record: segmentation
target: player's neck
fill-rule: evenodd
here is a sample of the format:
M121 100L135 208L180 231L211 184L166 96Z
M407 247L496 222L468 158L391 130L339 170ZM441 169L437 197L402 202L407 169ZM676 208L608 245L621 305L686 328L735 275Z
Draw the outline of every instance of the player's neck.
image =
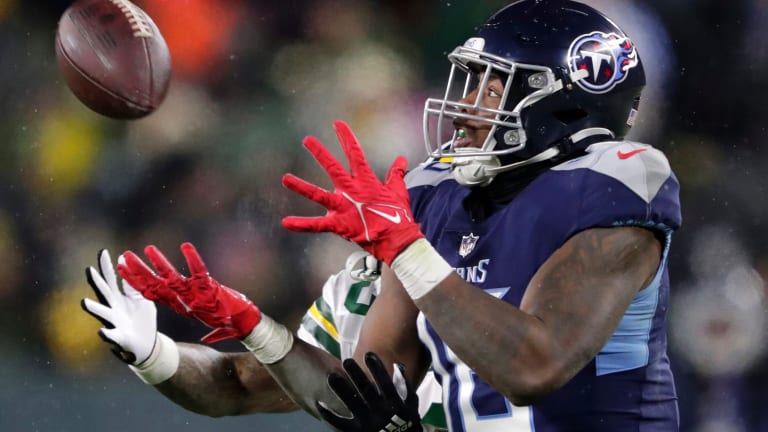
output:
M510 202L538 176L556 164L552 161L546 161L501 173L488 185L483 187L474 187L470 193L464 200L463 205L473 221L479 222L486 219L498 210Z

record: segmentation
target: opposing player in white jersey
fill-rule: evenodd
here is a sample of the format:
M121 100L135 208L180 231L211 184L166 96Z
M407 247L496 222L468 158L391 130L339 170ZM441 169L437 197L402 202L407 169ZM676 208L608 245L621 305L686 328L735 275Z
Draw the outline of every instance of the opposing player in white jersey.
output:
M356 347L365 316L381 288L379 272L380 263L367 253L359 252L351 255L347 261L347 268L329 278L323 287L322 295L313 304L304 316L297 334L299 338L330 353L341 359L351 359ZM447 429L442 403L442 389L430 369L416 392L418 396L419 410L425 431ZM355 268L358 261L363 264L360 268Z
M177 343L156 330L156 311L154 303L146 299L126 282L120 290L108 251L104 250L99 253L99 269L87 268L87 277L99 300L84 299L82 305L85 310L105 324L98 334L112 346L112 350L136 372L142 380L153 385L171 400L191 411L210 416L241 415L262 412L284 412L300 408L283 391L251 353L232 353L220 352L200 344ZM312 305L306 313L297 334L300 339L331 354L338 359L346 359L352 356L365 315L379 292L380 284L375 259L366 254L357 253L350 256L347 268L328 278L323 287L321 296ZM446 430L445 419L441 402L441 388L430 371L416 391L424 430L430 432ZM354 269L356 263L363 265Z

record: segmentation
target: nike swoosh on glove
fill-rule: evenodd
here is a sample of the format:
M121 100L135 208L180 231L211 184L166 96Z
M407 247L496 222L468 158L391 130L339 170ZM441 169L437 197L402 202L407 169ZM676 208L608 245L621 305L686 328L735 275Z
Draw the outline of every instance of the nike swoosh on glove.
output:
M347 124L337 120L333 126L349 163L349 173L316 137L307 136L302 143L327 173L335 186L335 190L331 192L301 179L291 174L284 175L282 182L285 187L327 208L326 216L314 217L287 216L282 221L283 226L291 231L306 232L332 232L359 245L378 259L390 264L398 254L414 241L423 237L418 224L414 221L410 208L409 198L404 179L408 162L402 155L393 162L383 183L376 177L366 159L359 142Z
M182 243L181 248L191 276L183 276L154 245L147 246L144 251L156 271L147 266L135 253L128 251L124 253L125 262L118 265L118 273L147 299L166 305L181 315L198 319L214 330L202 338L203 342L212 343L230 338L242 339L247 336L261 320L261 311L241 293L223 285L211 276L203 260L191 243Z

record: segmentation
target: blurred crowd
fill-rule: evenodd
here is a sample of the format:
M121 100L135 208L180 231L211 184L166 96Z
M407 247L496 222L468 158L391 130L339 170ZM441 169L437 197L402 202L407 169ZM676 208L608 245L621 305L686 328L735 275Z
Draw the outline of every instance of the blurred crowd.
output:
M96 335L99 324L80 310L79 299L92 295L83 275L102 247L117 254L155 244L183 269L179 244L193 241L218 280L243 292L269 314L295 326L329 274L339 269L354 246L332 236L294 234L281 228L279 219L288 214L317 214L321 209L283 190L279 180L286 171L328 186L323 173L301 146L302 137L312 133L336 150L332 121L339 118L352 125L379 174L401 153L413 164L424 158L421 118L424 98L442 92L449 67L445 55L472 33L473 28L503 4L504 0L383 1L379 0L137 0L154 19L167 40L173 59L173 78L166 102L148 118L127 122L108 119L88 110L70 93L57 71L53 46L57 20L70 1L0 0L0 230L0 337L5 362L87 380L124 372ZM768 136L768 2L761 0L646 0L585 0L614 18L633 37L645 64L649 84L632 137L665 150L682 184L683 227L674 238L671 259L670 353L676 368L683 431L768 431L768 371L766 364L766 278L768 274L768 213L765 140ZM161 309L159 329L180 341L196 341L206 329ZM223 342L217 348L240 349L239 344Z

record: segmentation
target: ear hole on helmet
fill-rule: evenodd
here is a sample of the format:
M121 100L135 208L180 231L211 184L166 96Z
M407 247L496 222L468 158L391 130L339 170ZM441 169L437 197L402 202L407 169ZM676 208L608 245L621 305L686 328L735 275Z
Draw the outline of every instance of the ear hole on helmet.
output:
M567 125L585 118L589 115L587 112L581 109L577 109L573 109L563 110L554 112L554 116L561 122Z

